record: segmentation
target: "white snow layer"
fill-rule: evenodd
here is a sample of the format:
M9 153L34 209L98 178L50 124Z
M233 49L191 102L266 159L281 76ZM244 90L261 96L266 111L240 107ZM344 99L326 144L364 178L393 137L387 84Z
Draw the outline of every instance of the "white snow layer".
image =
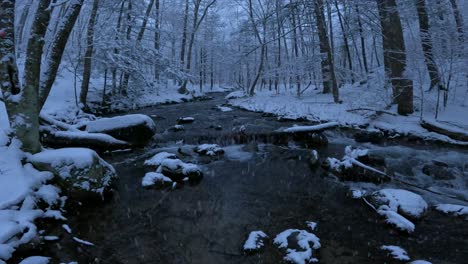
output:
M451 204L439 204L435 206L436 210L440 211L446 214L451 214L457 216L461 216L468 215L468 206L459 205Z
M31 164L27 163L23 165L21 160L25 160L26 156L20 149L20 143L15 140L7 147L5 146L0 147L0 249L0 262L3 260L8 260L19 245L27 243L37 236L37 229L33 221L39 218L53 218L60 217L62 214L53 213L53 209L45 212L36 208L37 201L41 199L51 205L56 203L59 199L59 189L51 185L42 185L48 180L52 178L53 174L49 172L41 172L36 170ZM34 261L40 261L35 257ZM46 262L35 262L38 263L48 263Z
M274 242L279 248L286 248L286 255L284 258L286 261L297 264L305 264L313 262L318 262L318 259L313 256L313 250L318 250L321 246L319 238L313 234L308 232L304 230L294 229L289 229L282 232L275 237ZM289 244L287 239L292 235L296 236L298 246L304 250L300 251L295 250L297 249L288 248ZM312 247L310 246L312 242Z
M155 125L154 121L149 117L145 115L141 114L133 114L131 115L127 115L108 118L103 118L93 121L89 122L86 126L86 130L93 133L96 132L110 131L111 130L139 125L144 124L148 127L154 129Z
M293 133L300 132L307 132L320 131L326 129L335 127L339 126L339 123L335 122L329 122L323 124L308 126L295 126L288 128L284 129L283 132Z
M247 239L244 244L243 249L246 251L252 251L260 249L264 246L264 242L263 240L268 237L263 231L252 231L249 235Z
M20 262L19 264L48 264L49 262L49 258L40 256L31 256L33 257L29 257Z
M144 165L151 166L160 166L164 159L176 159L176 155L172 153L165 152L161 152L159 153L158 153L151 158L145 161L144 164Z
M220 106L217 106L218 109L223 112L229 112L233 111L233 109L229 107L218 105Z
M401 212L411 217L417 218L421 217L423 213L428 209L428 205L424 199L419 195L409 191L400 189L383 189L373 193L373 197L378 200L382 203L388 204L389 209L396 212Z
M400 247L392 245L385 245L381 247L382 250L389 251L389 252L392 256L395 259L405 261L409 261L410 259L406 251Z
M224 152L222 148L218 147L220 146L216 144L204 144L200 145L195 148L195 152L199 153L203 153L209 156L214 156L222 152Z
M169 178L160 173L156 172L149 172L148 174L147 172L142 180L142 186L144 187L148 187L154 185L158 183L162 183L163 184L167 182L168 183L172 183L173 181Z

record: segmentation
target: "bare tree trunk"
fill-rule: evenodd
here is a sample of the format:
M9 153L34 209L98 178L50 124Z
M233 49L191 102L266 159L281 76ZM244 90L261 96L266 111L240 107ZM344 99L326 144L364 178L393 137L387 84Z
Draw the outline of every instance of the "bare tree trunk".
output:
M127 23L126 40L129 41L131 40L132 26L132 18L131 13L133 8L132 1L133 0L128 0L127 13ZM129 72L124 72L121 78L119 90L120 94L127 95L128 91L127 92L129 81L130 76Z
M425 0L415 0L417 9L420 29L420 33L421 43L425 59L426 65L430 78L430 86L429 90L434 89L432 88L437 87L440 89L444 89L441 80L438 70L434 62L433 53L433 47L430 33L429 32L429 19L425 2Z
M187 0L185 2L184 22L183 23L182 42L181 45L180 62L182 71L184 68L185 60L185 56L187 41L187 30L188 26L189 6L189 1ZM183 91L184 93L186 92L184 91Z
M26 3L23 8L23 12L21 14L20 19L18 22L18 32L16 35L16 45L18 49L18 54L21 54L22 47L23 41L23 33L27 18L28 18L30 9L33 2L32 0L27 0Z
M190 35L190 39L188 48L187 57L186 74L190 73L191 67L191 63L193 46L195 39L195 35L198 30L200 25L203 21L206 16L209 9L216 1L217 0L212 0L207 6L204 10L202 15L199 20L199 13L201 2L204 0L195 0L195 5L192 31ZM178 90L179 93L184 94L188 92L186 87L188 81L184 80L181 86Z
M333 94L334 102L339 104L339 93L337 85L333 63L333 59L328 39L325 20L324 15L323 4L323 0L315 0L314 3L315 4L314 8L316 16L317 22L318 33L320 41L320 51L323 55L322 56L322 67L323 89L323 93L330 93L330 90Z
M154 42L154 46L155 50L159 51L160 47L160 0L156 0L155 5L155 27ZM155 70L155 80L159 80L160 79L160 75L159 70L156 65Z
M290 1L290 5L291 21L293 29L292 28L293 38L293 50L296 61L296 65L294 70L296 73L295 72L296 84L296 96L299 97L301 96L301 80L298 67L299 63L299 52L298 47L297 32L296 17L295 6Z
M392 84L393 92L394 102L398 104L398 113L404 115L413 113L413 84L411 80L405 78L404 73L406 65L406 53L402 27L399 14L395 0L377 0L378 9L381 23L383 43L385 72Z
M357 2L355 5L355 7L357 15L357 19L359 30L361 46L362 59L364 66L364 68L367 75L369 71L367 59L367 55L364 35L362 22L361 20L359 7Z
M122 26L121 28L123 12L124 10L125 0L123 0L121 4L120 10L117 22L116 29L116 35L114 39L116 42L120 39L122 31ZM112 69L112 93L116 93L117 91L117 67L114 65ZM117 47L115 48L114 49L114 56L118 55L119 53L119 51Z
M41 84L39 90L39 109L43 109L42 108L49 94L56 77L61 60L63 54L70 34L73 28L77 18L81 10L82 5L84 0L76 0L70 2L66 13L62 19L61 26L57 30L52 44L51 45L51 51L49 55L45 60L44 70L41 74Z
M16 62L14 28L14 11L15 1L9 0L1 0L0 5L0 38L0 57L3 62L0 67L0 84L4 97L11 126L15 135L22 143L22 149L28 152L35 153L39 152L41 148L39 138L39 123L38 88L40 83L41 61L44 43L43 39L50 20L50 12L48 8L50 4L50 0L40 1L37 7L27 47L23 87L21 87L18 77L18 70Z
M80 102L82 105L82 107L86 107L86 104L89 87L89 83L91 75L92 65L92 58L94 46L94 30L99 3L100 0L94 0L93 3L92 10L90 15L88 27L87 32L87 41L86 39L87 44L85 52L84 63L83 76L80 95Z
M454 13L456 25L457 25L457 30L459 34L459 39L462 44L464 41L464 31L463 18L459 8L456 0L450 0L451 5Z
M342 15L339 8L337 1L338 0L335 0L334 3L338 13L339 22L340 24L343 36L344 46L345 44L345 51L347 56L349 68L351 75L351 80L354 84L354 74L352 61L351 54L349 46L348 37L347 31L344 25ZM331 20L330 23L332 23Z

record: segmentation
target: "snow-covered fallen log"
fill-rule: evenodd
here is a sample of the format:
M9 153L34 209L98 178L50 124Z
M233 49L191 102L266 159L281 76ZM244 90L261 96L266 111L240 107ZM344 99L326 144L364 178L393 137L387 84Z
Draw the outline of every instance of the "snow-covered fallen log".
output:
M124 141L116 139L110 135L99 133L89 133L81 131L55 131L48 127L41 126L40 133L41 131L41 139L42 143L48 146L56 148L69 147L83 147L92 149L99 152L117 150L130 148L132 146L130 144Z
M432 132L435 132L440 134L445 135L453 139L463 141L468 141L468 131L462 129L458 127L453 126L446 124L441 123L434 120L430 120L424 119L426 120L421 120L420 125L424 128Z
M296 126L288 128L282 130L282 132L292 133L309 132L320 132L327 129L333 128L339 126L339 123L337 122L330 122L322 124L309 126Z
M62 130L69 131L75 131L73 132L80 131L75 127L73 126L60 121L55 119L51 116L43 113L41 113L39 117L40 117L41 122L45 123L49 125L55 126L60 129Z

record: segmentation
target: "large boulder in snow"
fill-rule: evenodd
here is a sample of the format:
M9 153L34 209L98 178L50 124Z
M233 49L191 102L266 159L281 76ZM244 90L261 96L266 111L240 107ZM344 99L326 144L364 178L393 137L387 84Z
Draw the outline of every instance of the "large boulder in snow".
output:
M377 209L382 208L393 211L409 219L420 219L424 215L428 208L428 205L424 199L419 195L415 193L406 190L400 189L383 189L373 193L368 197L369 202Z
M148 116L140 114L133 114L131 115L127 115L108 118L104 118L93 121L86 124L86 131L92 133L102 133L110 135L115 138L128 142L133 145L138 146L143 146L153 137L156 132L155 122Z
M111 190L112 181L117 178L115 170L112 166L99 157L97 153L91 149L79 148L62 148L64 149L47 150L33 155L28 159L36 168L54 173L57 184L68 196L80 200L84 200L100 198L104 198L107 193Z

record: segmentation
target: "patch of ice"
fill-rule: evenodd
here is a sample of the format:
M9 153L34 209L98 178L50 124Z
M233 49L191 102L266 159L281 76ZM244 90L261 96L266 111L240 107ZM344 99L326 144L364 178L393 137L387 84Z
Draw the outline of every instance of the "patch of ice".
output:
M319 238L313 234L308 232L304 230L294 229L289 229L282 232L275 237L274 242L279 248L286 248L286 256L283 258L287 261L297 264L305 264L313 262L318 262L317 258L313 257L313 250L318 250L321 246ZM296 237L298 246L304 251L298 251L295 249L289 248L288 237L293 235Z
M142 180L142 186L144 187L148 187L156 184L157 183L163 183L161 184L168 183L172 183L172 180L161 173L155 172L149 172L148 174L147 172Z
M439 204L435 206L436 210L440 211L446 214L451 214L457 216L461 216L468 215L468 206L459 205L451 204Z
M252 231L249 235L247 240L245 242L243 248L246 251L254 251L260 249L264 246L264 239L268 237L263 231Z
M144 165L151 166L160 166L165 159L176 159L177 157L175 154L166 152L161 152L159 153L158 153L151 158L145 161L144 164Z
M400 247L392 245L385 245L381 247L382 250L389 251L389 252L392 256L395 259L405 261L409 261L410 259L406 251Z

